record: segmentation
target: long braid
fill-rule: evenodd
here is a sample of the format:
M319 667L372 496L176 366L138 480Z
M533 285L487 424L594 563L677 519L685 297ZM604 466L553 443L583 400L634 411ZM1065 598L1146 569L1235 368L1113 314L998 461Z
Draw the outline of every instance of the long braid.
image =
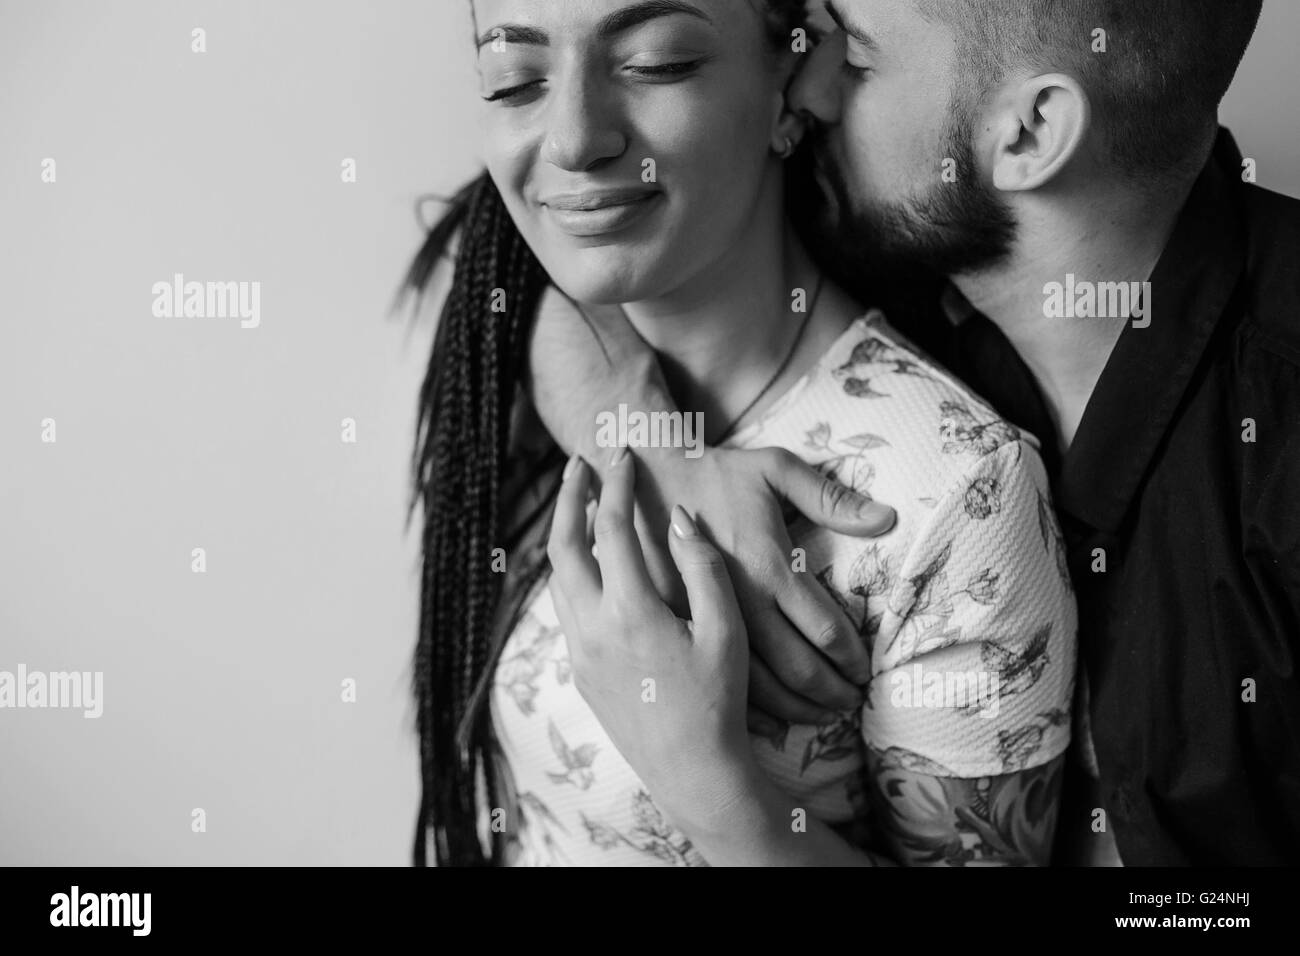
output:
M477 835L478 780L481 772L489 797L497 793L490 727L483 713L468 716L474 722L465 749L455 739L488 662L490 630L502 585L489 564L501 530L501 482L506 463L509 415L526 359L529 328L547 281L546 274L517 231L494 184L485 174L458 193L444 219L433 229L407 275L408 289L423 290L454 234L460 239L451 290L442 311L422 392L413 467L414 487L425 509L419 637L414 661L420 744L422 796L414 854L416 865L426 864L426 831L431 829L438 865L481 865L489 862Z

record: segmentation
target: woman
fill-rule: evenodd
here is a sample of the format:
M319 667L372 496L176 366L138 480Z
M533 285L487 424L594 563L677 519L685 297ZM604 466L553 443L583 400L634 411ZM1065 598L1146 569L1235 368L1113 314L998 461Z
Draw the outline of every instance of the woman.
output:
M415 859L424 863L426 825L432 828L438 864L870 862L869 841L911 861L995 860L1014 829L1052 830L1051 806L1025 797L1068 744L1076 620L1034 440L1003 422L822 275L786 226L783 167L802 131L783 103L805 10L796 0L601 0L571 4L475 0L488 174L463 191L412 267L410 286L421 289L451 237L458 237L456 270L422 395L416 482L426 511L421 633L416 658L424 790ZM592 469L577 459L556 476L562 456L529 426L518 393L530 327L548 280L579 303L619 305L660 358L680 407L703 413L710 443L788 448L854 487L900 504L896 531L873 545L807 527L795 536L805 562L854 622L872 662L865 703L823 726L793 726L767 740L745 735L746 633L706 532L709 516L673 511L674 553L691 599L692 623L683 622L652 594L628 520L635 456L610 460L594 517L602 545L592 556L586 500L597 484ZM915 818L964 787L977 794L985 827ZM864 789L895 794L865 838L853 830L869 817Z

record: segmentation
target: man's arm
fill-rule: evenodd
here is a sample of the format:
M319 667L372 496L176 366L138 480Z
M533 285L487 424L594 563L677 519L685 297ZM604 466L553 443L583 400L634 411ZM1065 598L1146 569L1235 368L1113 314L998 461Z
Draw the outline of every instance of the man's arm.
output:
M533 331L525 384L542 423L565 453L578 455L603 478L611 450L597 445L596 416L623 403L641 410L670 410L673 402L654 354L617 307L587 306L580 308L552 286L545 292ZM671 505L663 495L665 473L673 467L671 449L637 449L650 477L638 487L635 523L642 542L658 541ZM664 549L645 545L643 549L652 581L665 601L680 613L686 606L680 579Z
M1012 440L970 462L934 506L892 581L886 585L882 625L874 640L883 669L871 682L862 716L873 833L901 865L1045 865L1049 860L1058 813L1075 678L1077 618L1072 590L1055 562L1060 538L1046 496L1046 474L1031 444Z
M674 405L655 355L616 306L579 306L552 286L545 291L533 331L525 383L534 404L552 437L568 454L577 454L602 474L610 449L601 449L596 442L596 417L600 412L615 409L621 401L643 410L672 410Z
M1040 766L1010 774L973 779L934 776L905 766L894 755L868 750L868 771L875 832L885 842L894 858L903 865L1048 865L1056 826L1065 756L1061 755Z
M895 753L869 752L867 769L873 808L872 835L887 853L855 848L760 773L736 789L736 800L717 809L710 818L675 822L711 866L993 866L1048 865L1057 819L1064 754L1040 766L1004 775L973 779L942 777L904 766Z
M857 706L871 667L860 637L841 609L811 575L794 572L782 505L784 501L816 523L848 535L870 536L887 532L897 519L892 510L826 478L788 452L706 449L700 459L686 459L679 449L637 449L643 480L638 481L636 523L652 580L663 598L679 612L685 605L679 579L662 544L672 503L712 516L710 532L725 555L741 602L754 653L750 687L751 725L758 732L771 732L771 718L809 724L835 719L835 711ZM533 334L528 385L542 422L565 451L578 453L602 475L611 450L596 445L597 416L624 404L644 412L676 410L653 353L617 308L582 308L552 289L545 298Z

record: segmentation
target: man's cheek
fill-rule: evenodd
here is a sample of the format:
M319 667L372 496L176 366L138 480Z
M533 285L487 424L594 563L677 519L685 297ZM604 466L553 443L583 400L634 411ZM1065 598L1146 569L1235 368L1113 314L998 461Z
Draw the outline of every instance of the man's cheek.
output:
M875 173L882 161L882 151L887 149L891 135L870 123L860 121L850 124L846 122L833 142L835 160L843 181L853 194L872 190L879 185Z
M858 211L876 204L882 197L882 184L879 179L880 171L876 166L875 159L857 151L844 156L838 168L841 192L845 203L852 209Z

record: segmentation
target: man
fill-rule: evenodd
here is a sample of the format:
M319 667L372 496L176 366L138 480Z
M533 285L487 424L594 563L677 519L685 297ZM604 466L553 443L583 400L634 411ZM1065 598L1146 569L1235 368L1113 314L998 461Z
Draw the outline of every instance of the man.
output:
M1043 439L1080 608L1082 734L1058 829L1058 861L1150 865L1290 863L1300 848L1300 690L1295 679L1300 630L1300 330L1300 203L1262 190L1216 113L1258 22L1262 0L1019 0L830 0L837 29L814 51L791 92L792 106L816 123L823 238L815 248L847 275L907 277L914 292L930 272L951 280L942 311L903 327L1007 416ZM554 342L543 329L533 366L543 418L553 421L559 383L546 387ZM656 399L656 388L625 384L588 408ZM817 699L819 688L805 679L802 696ZM567 378L578 356L567 352Z

